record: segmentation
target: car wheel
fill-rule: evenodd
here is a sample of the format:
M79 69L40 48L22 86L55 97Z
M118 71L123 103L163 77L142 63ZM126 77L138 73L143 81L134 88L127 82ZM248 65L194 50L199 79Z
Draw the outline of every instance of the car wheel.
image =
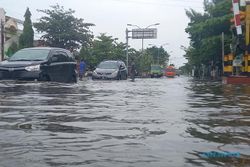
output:
M50 81L50 77L49 76L45 74L42 74L40 75L38 80L41 81Z
M69 82L73 83L77 83L77 78L74 74L69 81Z
M118 74L116 79L119 80L121 80L121 74Z

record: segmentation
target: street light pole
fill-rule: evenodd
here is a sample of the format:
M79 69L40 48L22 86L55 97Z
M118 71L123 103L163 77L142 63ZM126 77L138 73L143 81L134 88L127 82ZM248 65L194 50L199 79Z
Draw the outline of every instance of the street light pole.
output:
M158 48L158 56L157 54L158 61L158 65L159 63L159 52L160 48Z
M173 59L169 57L169 63L168 61L169 65L171 64L171 60L173 60ZM171 50L168 54L170 55L170 53L174 52L172 51Z
M142 52L143 54L144 46L144 31L143 31L142 44Z
M129 32L127 28L126 29L126 59L127 69L129 64L128 63L128 38L129 38L128 34Z

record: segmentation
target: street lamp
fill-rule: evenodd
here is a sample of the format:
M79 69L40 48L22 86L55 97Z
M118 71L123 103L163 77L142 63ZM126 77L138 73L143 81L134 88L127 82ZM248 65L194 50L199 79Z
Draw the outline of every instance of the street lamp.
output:
M158 50L157 53L158 65L159 63L159 52L160 48L166 45L169 45L169 43L165 43L159 46L159 47L153 44L149 44L149 46L153 46L157 47Z
M149 25L145 28L141 28L140 26L133 24L127 24L127 26L133 26L138 28L142 30L143 34L142 39L142 52L143 54L144 42L144 29L146 29L152 26L156 26L161 24L160 23L157 23Z

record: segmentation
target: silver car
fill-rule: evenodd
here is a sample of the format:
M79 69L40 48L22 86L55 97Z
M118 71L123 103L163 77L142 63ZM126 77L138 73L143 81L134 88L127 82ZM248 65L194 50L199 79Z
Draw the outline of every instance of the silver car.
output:
M93 72L92 75L92 79L113 79L122 80L126 80L128 75L128 71L126 66L124 62L122 61L109 60L107 61L102 61Z

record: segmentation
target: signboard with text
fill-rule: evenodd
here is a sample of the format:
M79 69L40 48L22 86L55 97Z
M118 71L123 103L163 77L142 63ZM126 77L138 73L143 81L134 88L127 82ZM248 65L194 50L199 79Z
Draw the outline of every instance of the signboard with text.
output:
M144 28L142 29L132 29L132 39L156 39L157 37L157 29L155 28Z

